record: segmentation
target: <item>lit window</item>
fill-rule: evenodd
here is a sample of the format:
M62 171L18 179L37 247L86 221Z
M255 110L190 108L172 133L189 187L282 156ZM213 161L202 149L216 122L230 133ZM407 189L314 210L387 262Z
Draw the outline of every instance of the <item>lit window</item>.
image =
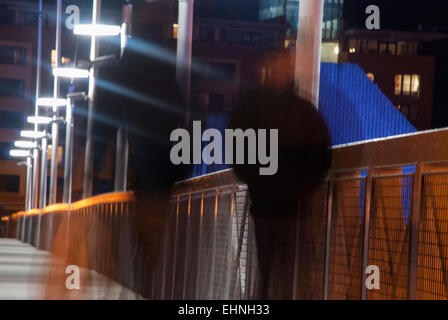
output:
M370 72L368 74L367 72L367 76L373 83L375 79L375 78L374 74Z
M387 54L388 52L388 47L386 42L380 42L379 47L379 53L382 54Z
M394 43L389 43L388 46L388 53L392 55L395 55L396 53L396 44Z
M177 39L178 37L178 24L173 24L172 27L172 37L173 39Z
M395 89L394 91L395 95L408 96L418 97L420 94L420 76L416 74L401 74L395 76Z
M397 47L398 51L397 49L397 54L400 55L407 55L408 53L408 46L406 42L398 42Z
M402 95L407 96L409 96L411 91L411 75L407 74L406 74L404 75L403 76L403 84Z
M411 93L412 96L417 96L417 98L420 94L420 76L415 74L412 75Z
M401 95L402 91L402 78L403 78L401 74L395 76L395 92L394 90L395 95Z

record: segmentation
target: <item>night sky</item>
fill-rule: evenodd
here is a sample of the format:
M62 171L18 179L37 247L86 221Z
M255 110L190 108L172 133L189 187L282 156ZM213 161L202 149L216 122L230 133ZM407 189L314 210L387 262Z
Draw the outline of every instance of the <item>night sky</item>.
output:
M357 27L364 27L366 18L365 9L368 5L378 5L380 9L382 28L387 29L417 30L419 23L425 28L437 26L438 27L448 27L448 1L432 0L345 0L346 5L344 12L344 16L348 26Z
M389 29L417 30L418 25L420 24L427 28L435 26L448 28L448 1L440 0L345 0L344 16L346 21L350 27L364 27L366 17L365 8L369 5L376 5L380 6L382 28ZM195 0L196 13L204 17L217 18L223 18L247 20L257 20L258 16L258 4L259 0ZM119 9L124 0L107 0L102 2L103 8L115 8ZM92 0L63 0L64 5L65 3L81 4L82 8L90 7ZM45 3L55 3L55 0L44 0Z

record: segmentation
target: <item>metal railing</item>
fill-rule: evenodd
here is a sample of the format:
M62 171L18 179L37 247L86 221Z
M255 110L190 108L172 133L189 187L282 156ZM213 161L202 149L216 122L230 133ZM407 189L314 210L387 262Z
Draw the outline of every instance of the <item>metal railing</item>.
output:
M298 299L448 299L448 150L443 147L448 138L448 131L440 131L334 148L332 168L328 177L312 195L300 200L296 234L294 274L286 275L294 282L291 297ZM247 188L230 170L177 183L173 188L160 261L154 271L148 274L146 260L132 223L134 212L134 197L132 193L107 194L66 206L56 205L42 210L16 214L2 221L2 227L8 234L65 257L68 263L84 266L102 273L150 299L257 299L260 282L254 231ZM380 290L366 289L366 268L371 265L379 266L380 274Z

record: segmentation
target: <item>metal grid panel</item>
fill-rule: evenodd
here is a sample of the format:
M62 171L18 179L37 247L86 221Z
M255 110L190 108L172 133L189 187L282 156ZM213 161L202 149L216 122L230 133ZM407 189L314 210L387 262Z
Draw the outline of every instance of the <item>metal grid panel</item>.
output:
M448 299L448 272L447 268L448 260L448 174L438 174L436 175L424 175L423 181L419 233L418 260L417 285L417 299Z
M213 283L213 299L228 299L229 289L229 284L232 264L230 259L232 222L232 203L233 199L232 194L232 188L228 189L222 189L219 193L215 233L216 231L215 254L214 276Z
M214 250L214 235L215 213L216 191L204 192L204 202L202 226L202 232L200 236L200 252L199 285L198 299L211 299L212 295L213 268Z
M330 257L328 299L361 299L361 278L362 256L363 214L364 210L365 178L359 178L359 179L343 180L334 181L334 193L332 215Z
M234 217L232 225L232 265L230 285L229 299L242 299L245 297L246 287L245 289L247 271L246 271L248 263L247 248L248 223L249 205L249 200L247 191L235 192L234 209Z
M172 299L173 274L175 241L176 229L177 207L178 206L177 199L172 199L169 203L169 214L167 223L164 249L164 273L165 271L164 280L164 299Z
M185 275L184 298L190 300L195 299L196 293L196 287L199 263L199 252L201 228L201 215L202 193L191 194L191 205L188 225L187 244L187 250Z
M173 299L177 300L182 299L183 287L184 275L185 269L186 247L186 240L187 230L188 216L189 196L181 196L179 199L178 208L177 223L175 239L176 239L175 250L175 257L174 263L175 269L173 277L174 278L173 291Z
M411 208L412 174L393 177L378 177L373 179L373 187L369 233L369 251L368 265L374 265L379 267L380 273L380 290L367 290L367 299L379 299L383 300L402 299L407 299L408 293L409 253L410 227L412 219Z
M316 300L323 299L325 249L326 241L325 237L326 233L327 202L328 192L328 181L315 190L307 201L303 200L300 215L299 233L300 239L299 244L300 248L298 261L299 275L298 285L297 298L301 300Z

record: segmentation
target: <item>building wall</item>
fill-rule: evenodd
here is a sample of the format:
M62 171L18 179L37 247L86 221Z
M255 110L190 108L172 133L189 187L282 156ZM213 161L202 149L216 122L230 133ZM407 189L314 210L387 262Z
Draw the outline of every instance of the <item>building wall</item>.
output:
M435 58L426 56L385 55L364 53L355 53L353 54L343 54L339 57L341 62L349 62L358 64L366 74L372 73L374 77L374 82L396 107L399 107L402 112L418 130L431 129L433 98L434 86ZM419 97L395 95L395 77L400 74L416 74L420 76L420 92ZM412 116L410 112L417 112Z
M292 36L296 36L297 32L298 20L299 0L260 0L259 5L259 20L267 20L275 18L279 16L286 16L287 21L290 26L287 31L287 35ZM322 31L322 38L326 41L331 41L338 40L339 38L341 28L342 12L344 1L342 0L324 0L324 11Z

